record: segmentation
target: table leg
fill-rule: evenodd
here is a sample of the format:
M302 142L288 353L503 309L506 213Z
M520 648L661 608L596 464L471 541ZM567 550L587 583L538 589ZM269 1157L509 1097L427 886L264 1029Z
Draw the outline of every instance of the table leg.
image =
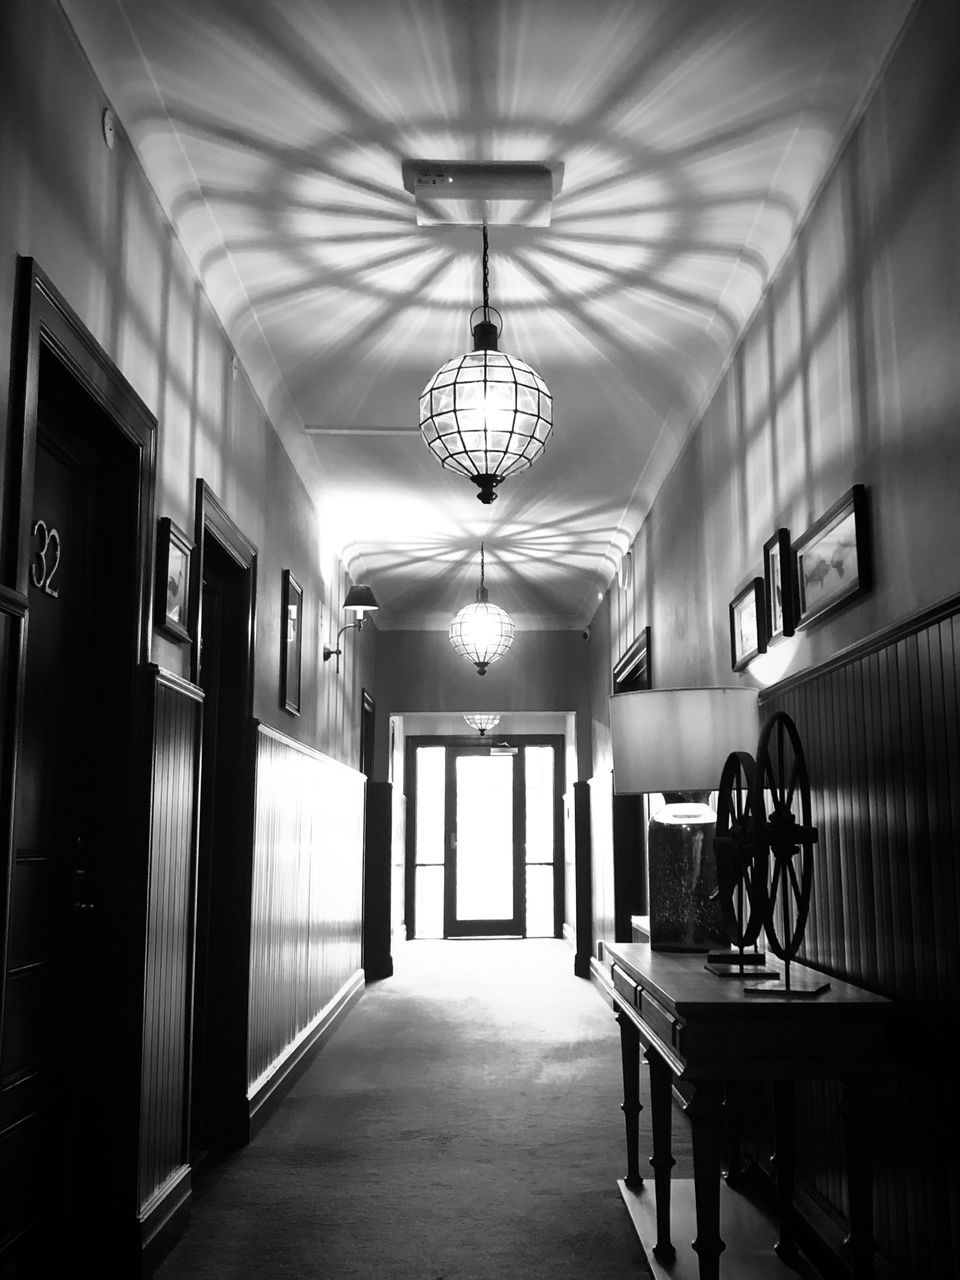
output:
M725 1246L719 1232L719 1212L723 1118L722 1113L722 1084L711 1081L696 1084L692 1100L685 1106L685 1113L690 1117L692 1135L697 1233L693 1248L698 1255L700 1280L719 1280L719 1258Z
M675 1257L675 1249L671 1240L670 1208L671 1190L671 1171L675 1163L672 1153L672 1089L673 1075L670 1067L655 1050L649 1049L643 1055L649 1066L653 1155L649 1162L654 1170L655 1200L657 1225L657 1241L652 1252L660 1263L669 1264Z
M781 1259L788 1260L796 1257L797 1253L795 1208L794 1203L795 1140L794 1091L792 1081L776 1081L773 1086L775 1153L772 1158L776 1173L778 1205L779 1238L774 1250Z
M727 1081L724 1086L723 1114L724 1118L724 1151L723 1160L724 1170L723 1177L729 1186L738 1187L746 1177L748 1166L742 1151L741 1137L744 1108L744 1091L742 1081Z
M624 1100L621 1108L625 1118L627 1158L627 1173L623 1183L631 1190L639 1190L644 1182L639 1170L639 1119L642 1106L640 1099L640 1043L638 1030L632 1020L622 1012L616 1015L620 1030Z
M844 1242L852 1255L854 1280L872 1280L874 1273L873 1198L874 1164L874 1123L876 1105L870 1086L865 1082L844 1081L840 1108L844 1124L847 1168L850 1232Z

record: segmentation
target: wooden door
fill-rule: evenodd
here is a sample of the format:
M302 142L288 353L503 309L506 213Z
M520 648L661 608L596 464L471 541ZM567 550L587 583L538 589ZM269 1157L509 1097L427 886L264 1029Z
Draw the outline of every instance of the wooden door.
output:
M104 1257L101 1233L117 1204L119 1136L125 1111L115 1074L119 1067L120 1019L118 960L124 952L121 901L130 778L130 705L134 657L125 643L137 616L136 559L137 477L116 441L98 429L96 408L50 355L41 359L34 479L23 719L15 803L0 1082L0 1156L5 1184L0 1190L1 1248L69 1277L86 1253Z
M246 1142L250 1134L247 1095L247 1036L254 782L251 725L253 624L256 590L256 549L248 542L201 479L198 483L197 543L202 552L197 613L200 649L197 679L204 691L192 1064L190 1160L196 1170L213 1155Z

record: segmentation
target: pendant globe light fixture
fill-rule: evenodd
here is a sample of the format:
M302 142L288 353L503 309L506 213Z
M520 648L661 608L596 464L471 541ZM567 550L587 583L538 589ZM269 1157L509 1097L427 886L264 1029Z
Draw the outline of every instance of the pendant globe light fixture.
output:
M500 721L501 717L499 713L466 713L463 718L469 727L477 729L480 737L485 736L486 731L495 727Z
M501 657L510 647L514 639L515 625L511 617L501 608L488 602L488 593L484 583L484 551L481 543L481 569L480 584L476 594L476 602L463 607L451 621L449 627L450 642L459 654L475 664L480 675L484 675L488 665Z
M488 505L497 498L496 488L507 477L530 467L540 454L552 430L552 397L540 375L523 361L498 350L498 342L503 320L499 312L489 306L489 256L487 228L483 225L483 303L470 314L474 351L447 361L427 384L420 397L420 426L423 439L444 468L470 477L478 487L478 500Z

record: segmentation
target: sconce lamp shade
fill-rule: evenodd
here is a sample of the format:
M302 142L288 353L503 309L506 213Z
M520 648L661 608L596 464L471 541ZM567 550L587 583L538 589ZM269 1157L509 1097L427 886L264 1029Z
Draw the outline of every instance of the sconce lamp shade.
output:
M610 705L615 794L706 791L716 790L727 756L733 751L752 751L759 731L758 689L724 688L646 690L612 695Z
M376 611L379 607L371 587L366 584L356 584L349 588L343 605L344 611L354 612L360 620L369 612Z

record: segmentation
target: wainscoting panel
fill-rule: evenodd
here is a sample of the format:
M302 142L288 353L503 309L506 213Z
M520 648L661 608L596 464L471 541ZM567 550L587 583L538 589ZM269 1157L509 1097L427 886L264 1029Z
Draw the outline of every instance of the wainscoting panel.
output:
M613 769L598 772L589 781L589 810L592 888L592 913L594 925L593 954L596 955L596 943L603 939L617 939L614 896L613 795Z
M199 753L203 691L178 677L152 666L152 735L141 1081L139 1167L139 1203L141 1227L145 1244L178 1208L189 1191L188 1115L190 1020L192 1001Z
M365 777L360 773L261 725L258 730L255 834L251 932L248 1063L249 1096L254 1100L314 1035L317 1030L361 982L361 940Z
M960 913L957 858L960 847L960 705L956 672L960 655L960 601L956 600L767 692L762 701L764 714L783 709L795 719L808 758L814 821L819 828L811 915L804 943L805 959L824 971L898 999L904 1016L894 1049L897 1071L883 1087L876 1206L880 1255L894 1275L942 1274L960 1225L960 1188L945 1133L956 1131L957 1093L941 1073L950 1060L947 1036L956 1024L960 990ZM798 1140L801 1171L813 1199L831 1215L843 1217L847 1211L837 1088L806 1085L798 1094Z
M572 798L572 832L570 828L570 816L567 820L566 849L573 852L574 866L573 892L566 895L568 904L575 903L573 918L575 947L574 969L577 976L590 978L594 948L593 859L591 839L592 824L591 817L592 792L589 781L582 780L574 783L567 796Z

